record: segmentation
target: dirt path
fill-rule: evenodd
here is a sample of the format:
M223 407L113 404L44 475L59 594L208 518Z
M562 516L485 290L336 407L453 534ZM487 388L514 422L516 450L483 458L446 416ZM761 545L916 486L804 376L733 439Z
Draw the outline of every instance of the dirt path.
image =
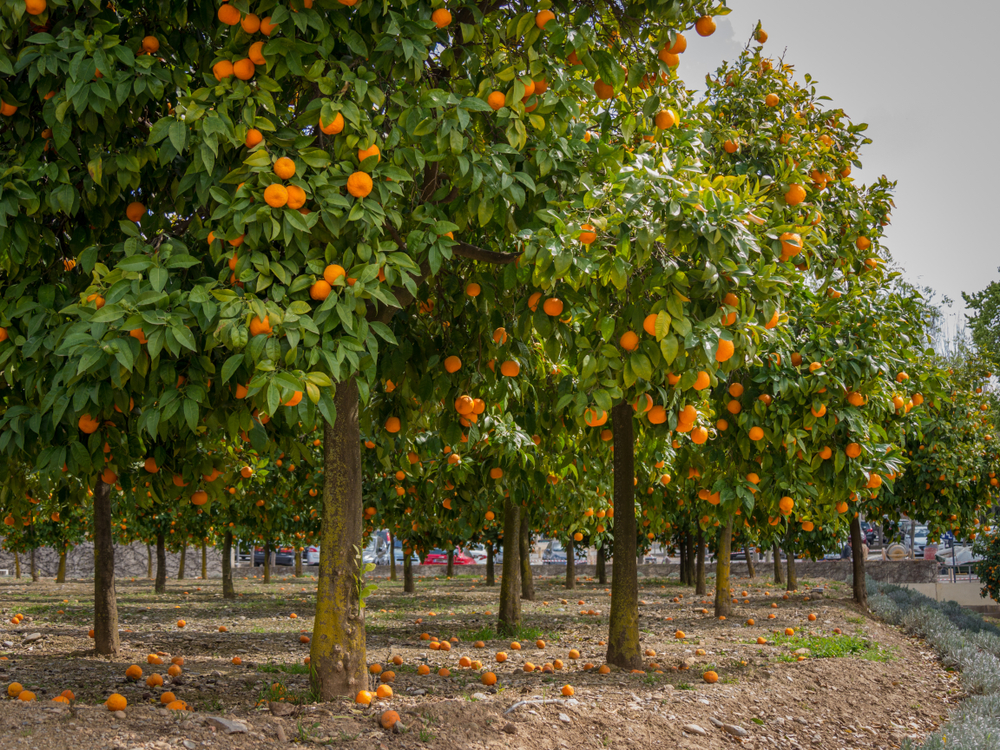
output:
M0 582L0 686L16 681L37 694L37 702L0 702L0 732L9 746L48 750L67 748L270 748L293 741L347 748L535 749L562 748L897 748L905 736L920 737L937 726L960 697L957 675L943 670L930 650L893 629L859 615L842 583L805 583L789 598L763 580L733 582L739 597L731 619L715 620L711 601L672 581L641 580L642 646L650 651L643 674L598 673L605 649L609 588L582 579L575 591L566 591L559 581L535 581L538 601L525 603L520 651L492 633L498 590L473 579L420 579L416 596L403 596L400 584L385 584L369 601L369 659L395 671L394 698L367 709L346 701L319 705L309 702L305 636L312 635L312 581L309 577L263 585L259 580L237 581L238 600L224 602L219 581L170 581L166 595L153 596L149 580L119 581L123 655L111 661L94 655L89 637L91 582ZM130 663L165 676L163 688L125 681ZM407 730L400 735L380 728L376 716L387 707L398 712ZM158 699L168 689L195 710L167 712ZM121 719L101 704L114 691L130 702ZM421 634L452 641L450 651L433 650ZM170 678L166 671L173 656L184 656L183 674ZM66 688L76 693L71 708L50 701ZM497 686L484 687L479 675L489 669L498 675ZM459 667L462 656L483 662L482 670ZM701 676L709 668L719 673L719 682L708 685ZM553 671L523 672L525 661ZM159 653L164 664L149 666L146 656ZM559 696L566 683L575 689L571 700ZM26 615L20 626L8 622L15 612ZM570 648L580 650L580 659L569 659ZM423 663L432 669L429 675L417 674Z

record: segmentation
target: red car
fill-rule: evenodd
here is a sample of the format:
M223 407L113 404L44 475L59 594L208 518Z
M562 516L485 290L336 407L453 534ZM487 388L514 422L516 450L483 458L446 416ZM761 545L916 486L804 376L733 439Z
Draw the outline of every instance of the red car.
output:
M434 549L426 555L422 562L423 565L446 565L448 555L446 551L439 549ZM469 565L474 563L474 559L457 549L454 554L453 563L456 565Z

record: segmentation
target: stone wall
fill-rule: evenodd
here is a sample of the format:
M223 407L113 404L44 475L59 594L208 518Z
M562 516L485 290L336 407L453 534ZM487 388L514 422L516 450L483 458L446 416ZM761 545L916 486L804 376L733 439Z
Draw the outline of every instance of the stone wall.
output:
M126 546L115 546L115 577L129 578L147 577L148 558L146 545L133 544ZM93 543L83 543L68 551L66 565L66 579L85 579L94 577ZM40 548L35 551L36 566L41 577L55 577L58 571L59 557L57 551L51 548ZM186 554L185 577L192 578L201 576L201 547L189 547ZM207 573L209 578L221 578L221 553L210 546L207 551ZM5 568L11 577L15 574L15 554L0 549L0 572ZM167 578L176 578L179 568L180 554L168 552L166 556ZM21 575L30 576L29 554L20 554ZM155 575L156 551L154 545L148 549L152 554Z
M866 563L866 573L875 579L892 583L931 583L937 581L938 567L934 561L914 560L889 561L871 560ZM814 561L796 560L796 573L799 580L818 578L848 582L852 580L852 564L850 560L834 560ZM643 578L678 578L680 569L679 563L649 564L638 566L638 577ZM414 577L443 577L446 573L446 565L413 565ZM565 577L565 565L531 565L535 577ZM485 576L486 565L455 565L454 570L455 575ZM574 569L578 578L596 577L596 565L577 564ZM757 562L754 569L758 576L771 577L773 570L773 563ZM746 562L733 561L731 565L731 575L740 577L748 575ZM378 566L369 576L387 578L390 571L389 565ZM713 575L715 571L715 564L706 564L706 574ZM609 562L607 566L608 579L612 577L613 565ZM403 572L401 564L397 568L397 576L401 581ZM495 572L498 578L501 573L502 565L496 565Z

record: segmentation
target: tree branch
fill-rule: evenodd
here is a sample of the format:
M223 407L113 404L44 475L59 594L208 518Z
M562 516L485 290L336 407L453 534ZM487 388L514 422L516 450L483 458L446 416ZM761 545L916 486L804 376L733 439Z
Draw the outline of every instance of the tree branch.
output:
M509 253L502 253L486 250L464 242L459 241L451 248L454 255L481 262L496 264L507 264L515 262L521 257L520 253L515 254Z

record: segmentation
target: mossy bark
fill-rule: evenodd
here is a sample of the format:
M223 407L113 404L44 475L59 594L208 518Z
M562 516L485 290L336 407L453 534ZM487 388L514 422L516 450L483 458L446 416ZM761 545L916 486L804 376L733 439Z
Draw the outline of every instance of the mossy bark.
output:
M94 491L93 537L94 541L94 589L95 593L94 614L95 648L98 654L107 655L118 655L120 648L118 626L118 616L114 572L114 550L111 526L111 486L98 479Z
M705 595L707 592L707 587L705 561L705 546L704 531L699 524L696 542L697 543L696 564L696 595Z
M607 663L625 669L639 669L642 665L642 654L640 649L638 623L638 591L636 549L636 523L634 493L634 437L633 410L626 401L612 408L612 425L614 444L613 468L614 472L614 533L612 585L607 656Z
M725 524L719 536L717 549L716 574L715 615L728 617L731 613L730 574L732 535L733 522L731 517Z
M409 555L404 548L403 568L404 572L404 593L415 593L415 584L412 567L412 551Z
M865 558L864 541L861 528L860 516L856 514L850 524L852 551L853 593L855 602L867 610L868 606L867 599L867 591L865 573Z
M150 545L146 543L147 557L147 578L152 580L153 576L153 560L152 549Z
M503 547L504 551L497 630L499 634L513 635L517 633L521 626L521 565L520 554L521 542L520 533L521 529L520 506L507 497L504 502L504 526Z
M518 536L519 552L521 598L530 601L534 601L535 595L530 557L530 531L528 514L526 510L519 509L520 527Z
M38 582L38 571L36 563L35 553L35 549L33 547L30 551L29 555L30 573L32 582Z
M450 579L454 574L454 550L448 550L447 556L446 577Z
M201 547L201 576L202 580L207 580L207 545L203 540Z
M187 544L185 542L181 549L179 561L177 580L182 580L185 578L186 558Z
M224 599L236 599L232 570L232 550L233 534L232 530L227 528L224 534L222 568L222 579L223 595Z
M16 579L21 579L21 572L19 554L15 552L15 575Z
M567 556L565 587L568 589L574 589L576 580L575 565L575 541L572 535L568 539L566 548Z
M356 381L352 378L337 385L335 396L336 426L325 425L324 452L324 482L321 536L321 551L314 631L311 648L312 685L319 698L326 701L342 696L353 696L368 685L364 612L359 596L363 586L361 554L363 531L362 469L360 452L359 395Z
M154 586L155 593L160 594L165 593L166 571L166 561L165 538L164 534L158 533L156 539L156 576Z
M303 575L302 568L302 547L293 547L295 556L294 565L294 576L300 579Z
M775 541L773 547L773 558L774 573L773 575L775 584L784 584L784 574L781 562L781 549Z
M488 542L486 545L487 552L486 567L486 585L490 587L495 586L495 562L494 547L492 542Z
M59 564L56 579L56 583L64 583L66 575L66 562L67 554L65 549L60 551L59 560Z
M602 546L598 548L597 555L596 571L599 584L607 584L606 555L606 550L602 543Z

